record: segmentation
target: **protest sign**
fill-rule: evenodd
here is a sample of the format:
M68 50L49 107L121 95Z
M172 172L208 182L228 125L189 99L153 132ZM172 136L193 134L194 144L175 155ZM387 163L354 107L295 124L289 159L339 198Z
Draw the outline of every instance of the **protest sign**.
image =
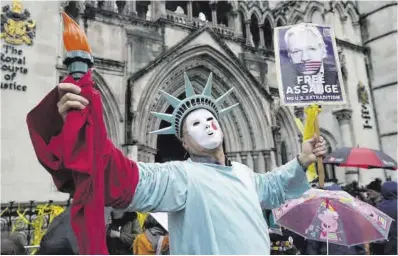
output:
M274 38L275 54L277 75L281 104L286 105L300 106L313 104L328 105L344 104L346 99L338 55L333 31L331 27L312 24L303 23L297 25L280 27L276 27L274 33Z

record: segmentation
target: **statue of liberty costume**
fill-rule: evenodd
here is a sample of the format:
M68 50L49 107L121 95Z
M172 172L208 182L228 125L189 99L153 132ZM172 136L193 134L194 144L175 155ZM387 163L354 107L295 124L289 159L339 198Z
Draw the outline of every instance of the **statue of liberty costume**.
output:
M270 254L270 242L267 223L263 216L262 209L269 209L276 208L287 200L301 196L309 187L305 171L296 158L275 170L262 174L256 173L248 167L241 163L228 161L225 165L221 165L206 157L193 156L186 161L175 161L163 163L138 163L139 171L139 181L132 201L127 209L144 212L168 212L170 248L170 254L200 254L204 255L217 254ZM152 113L157 117L170 123L172 126L152 132L156 134L174 134L181 139L183 120L193 110L203 108L211 112L217 119L228 112L238 104L223 109L219 108L223 102L233 89L231 89L219 98L215 99L211 97L212 83L212 73L209 78L202 94L196 94L186 74L184 74L186 99L180 100L167 93L162 91L167 100L174 108L173 114Z
M91 51L84 33L72 19L63 12L64 26L64 42L67 53L65 63L68 67L69 75L62 82L76 84L81 90L81 95L91 103L84 109L69 111L64 121L58 113L59 92L57 87L47 94L27 115L27 123L31 141L39 162L51 176L59 191L73 194L70 221L77 240L80 254L101 255L107 254L105 236L104 207L108 206L117 209L130 209L142 212L167 212L169 221L170 245L170 254L270 254L270 244L267 225L262 213L262 208L271 209L280 206L285 200L301 196L309 187L304 170L296 158L276 170L263 174L257 174L245 165L235 162L222 165L205 157L192 156L189 160L180 162L154 163L138 163L125 157L121 151L116 148L107 136L100 94L95 88L90 68L92 64ZM198 109L206 109L217 119L226 114L236 105L223 109L221 105L232 89L217 99L211 98L212 76L211 74L202 94L196 94L186 74L184 74L186 98L181 100L163 92L167 100L174 108L173 114L153 113L157 117L170 123L172 126L153 132L157 134L174 134L181 139L183 120L191 112Z

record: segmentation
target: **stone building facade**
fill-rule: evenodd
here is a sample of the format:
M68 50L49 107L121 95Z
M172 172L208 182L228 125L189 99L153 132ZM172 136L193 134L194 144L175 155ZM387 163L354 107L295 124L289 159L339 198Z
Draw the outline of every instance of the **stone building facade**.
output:
M232 160L241 161L261 173L265 172L295 157L299 152L301 140L294 118L305 119L303 108L280 106L276 77L275 60L272 41L274 27L307 22L332 25L335 32L348 103L344 106L323 108L320 118L321 133L327 141L330 151L343 146L362 146L383 150L396 159L397 114L396 97L396 2L308 1L83 1L61 1L33 2L21 2L35 22L35 36L32 44L15 45L2 41L2 56L13 54L10 49L6 54L6 47L14 47L25 59L24 66L29 72L15 76L18 83L26 86L24 91L1 89L1 130L2 202L37 200L62 200L68 197L56 192L50 177L38 163L31 145L25 121L26 115L67 73L62 61L64 54L60 11L65 11L79 23L86 33L95 59L94 79L103 99L105 121L110 138L129 158L149 162L185 159L186 154L174 136L156 136L148 133L165 125L151 115L150 111L167 112L171 110L159 92L159 88L177 97L183 97L183 72L187 72L197 93L201 91L210 72L214 75L213 97L220 96L233 86L235 90L224 104L240 103L239 107L221 121L225 132L225 151ZM336 179L342 183L358 180L366 185L376 177L386 179L392 172L381 170L362 170L325 166L328 180ZM369 94L370 101L364 103L358 95L359 88ZM13 4L4 1L3 6Z

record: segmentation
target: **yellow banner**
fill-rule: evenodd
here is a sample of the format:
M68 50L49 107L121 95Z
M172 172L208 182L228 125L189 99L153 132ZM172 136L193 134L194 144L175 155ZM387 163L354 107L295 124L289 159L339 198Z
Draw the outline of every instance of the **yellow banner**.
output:
M304 126L299 118L295 118L295 120L298 130L302 133L303 137L303 141L310 139L314 136L315 132L315 122L317 122L317 119L318 115L321 111L321 110L319 106L314 104L305 108L306 117L305 124ZM313 162L308 168L306 173L308 181L311 182L317 178L318 176L316 170L315 165Z

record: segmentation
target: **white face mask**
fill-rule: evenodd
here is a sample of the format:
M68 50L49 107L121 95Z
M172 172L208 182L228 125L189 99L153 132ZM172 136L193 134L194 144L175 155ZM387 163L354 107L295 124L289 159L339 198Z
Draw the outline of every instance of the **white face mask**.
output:
M189 113L185 120L188 134L202 147L206 149L214 149L218 147L222 144L223 139L223 135L222 131L218 122L214 116L211 112L205 109L199 109L193 111Z

